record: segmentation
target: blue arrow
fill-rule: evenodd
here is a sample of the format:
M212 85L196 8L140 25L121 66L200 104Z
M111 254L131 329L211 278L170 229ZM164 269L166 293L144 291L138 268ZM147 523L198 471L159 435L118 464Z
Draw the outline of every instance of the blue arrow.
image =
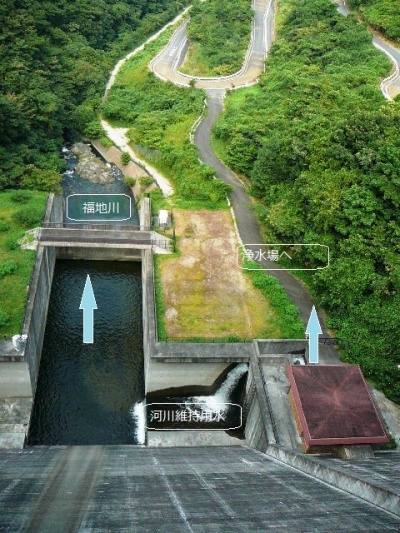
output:
M319 363L319 341L318 337L322 332L319 320L314 306L313 306L307 326L306 333L309 337L309 363Z
M93 344L93 325L94 327L93 313L94 309L97 309L97 306L89 274L88 274L82 296L80 307L83 311L83 343L88 343Z

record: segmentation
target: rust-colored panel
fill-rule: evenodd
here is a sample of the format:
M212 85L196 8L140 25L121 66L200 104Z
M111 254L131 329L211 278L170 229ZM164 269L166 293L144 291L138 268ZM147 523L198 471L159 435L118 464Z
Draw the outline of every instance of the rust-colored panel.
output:
M358 365L308 365L304 366L287 366L287 372L292 388L292 393L297 415L303 430L303 437L308 445L366 444L387 443L389 440L366 383Z

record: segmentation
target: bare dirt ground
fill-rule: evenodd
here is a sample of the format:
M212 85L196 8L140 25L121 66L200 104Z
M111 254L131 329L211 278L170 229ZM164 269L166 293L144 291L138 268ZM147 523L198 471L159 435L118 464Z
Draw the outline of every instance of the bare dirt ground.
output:
M164 305L166 310L165 319L168 338L178 339L191 337L224 338L234 335L244 338L279 338L279 330L275 324L275 315L266 299L253 287L250 279L244 271L238 266L236 250L237 242L230 211L196 211L174 210L175 227L180 255L177 259L164 256L160 258Z

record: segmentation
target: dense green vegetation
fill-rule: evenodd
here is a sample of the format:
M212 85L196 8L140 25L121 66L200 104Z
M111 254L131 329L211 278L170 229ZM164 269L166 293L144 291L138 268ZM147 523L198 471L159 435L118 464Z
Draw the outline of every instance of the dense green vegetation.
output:
M188 56L181 70L189 74L200 76L228 75L240 70L249 42L252 17L251 4L250 0L208 0L204 2L197 1L190 13L190 22L188 28L188 36L190 40L190 46Z
M154 42L146 46L145 50L128 61L121 69L103 108L104 117L114 125L129 128L128 136L135 150L173 182L176 190L175 205L188 208L227 208L226 195L229 190L229 186L213 178L214 170L207 166L199 163L197 149L190 143L189 136L190 128L202 112L204 94L197 89L177 87L170 83L165 83L154 76L148 68L148 62L168 39L171 32L167 32Z
M43 217L47 193L20 190L0 192L0 336L15 334L20 332L27 295L26 288L29 283L35 256L35 251L21 250L20 246L17 241L23 236L26 230L39 225Z
M400 8L398 0L349 0L350 6L359 10L364 20L374 28L383 33L389 38L400 43Z
M114 2L107 0L61 0L57 1L21 0L4 0L0 6L0 18L2 22L0 46L0 189L22 187L46 190L57 188L62 161L59 155L62 144L75 138L78 132L94 136L99 130L96 116L109 72L119 56L138 45L177 13L187 1L175 0L121 0Z
M312 290L329 315L329 326L335 329L346 361L361 364L365 374L393 400L400 402L399 346L400 342L400 210L400 107L398 103L386 103L379 89L379 79L387 75L391 66L386 57L371 46L371 37L364 26L358 24L355 17L343 18L327 0L280 0L278 36L267 62L267 73L261 77L259 88L232 94L226 101L226 113L215 126L216 145L224 143L227 162L236 170L250 177L252 192L263 204L257 209L266 232L266 242L289 242L319 243L331 246L331 267L307 276ZM322 262L310 249L302 258L304 264L317 266Z
M305 335L305 329L300 317L300 314L298 309L289 298L280 283L267 272L262 269L261 265L252 261L244 260L244 267L252 270L244 270L250 277L254 287L258 289L268 300L277 317L277 325L281 331L281 338L286 339L302 339Z

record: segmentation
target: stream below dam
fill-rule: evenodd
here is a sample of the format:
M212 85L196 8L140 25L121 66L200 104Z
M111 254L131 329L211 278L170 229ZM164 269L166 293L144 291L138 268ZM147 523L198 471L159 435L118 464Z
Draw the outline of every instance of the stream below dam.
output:
M143 438L138 435L138 420L133 411L134 405L144 399L143 341L142 322L142 286L140 262L67 260L57 259L52 285L38 380L28 438L28 445L137 444ZM63 148L63 154L66 166L62 182L64 197L73 194L128 194L132 199L132 218L127 223L138 224L139 219L131 189L123 183L123 175L118 168L98 159L97 164L101 172L109 169L115 179L111 183L101 184L81 178L77 171L78 159L71 149ZM98 309L94 311L94 344L83 344L83 315L80 304L87 275L90 276Z

